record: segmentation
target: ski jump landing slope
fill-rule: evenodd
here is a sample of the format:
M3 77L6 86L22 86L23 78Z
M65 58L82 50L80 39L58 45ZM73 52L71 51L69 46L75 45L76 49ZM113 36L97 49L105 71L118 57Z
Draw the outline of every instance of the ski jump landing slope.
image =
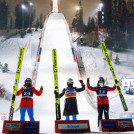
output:
M34 110L35 120L39 120L41 124L40 129L41 127L41 133L54 133L55 110L55 106L54 85L53 68L52 59L52 49L56 48L57 50L58 71L59 85L59 92L61 92L63 88L67 87L66 83L68 79L69 78L73 78L74 82L74 86L80 87L80 85L78 81L80 78L78 70L78 67L76 62L74 62L71 46L71 33L70 33L68 25L65 18L63 14L59 13L54 13L50 14L47 20L46 24L44 28L41 44L42 51L41 58L39 65L37 79L36 83L36 87L38 90L42 84L44 86L44 90L42 96L38 97L34 96ZM79 112L78 119L88 119L93 122L95 122L95 124L91 124L96 132L97 122L97 115L96 111L91 108L87 102L83 94L84 93L78 93L77 98L78 102L78 106ZM64 102L65 98L64 97L60 99L62 120L64 120L65 119L63 115Z

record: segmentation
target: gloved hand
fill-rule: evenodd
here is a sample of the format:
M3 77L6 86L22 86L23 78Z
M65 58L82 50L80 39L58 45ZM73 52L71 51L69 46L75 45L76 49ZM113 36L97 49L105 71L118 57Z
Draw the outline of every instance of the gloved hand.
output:
M43 86L42 86L39 88L43 90Z
M13 91L15 91L15 86L13 86Z
M57 99L58 97L59 99L59 96L58 91L57 93L54 89L54 93Z
M79 80L80 83L83 84L83 80Z
M87 78L87 82L91 81L90 80L90 78Z

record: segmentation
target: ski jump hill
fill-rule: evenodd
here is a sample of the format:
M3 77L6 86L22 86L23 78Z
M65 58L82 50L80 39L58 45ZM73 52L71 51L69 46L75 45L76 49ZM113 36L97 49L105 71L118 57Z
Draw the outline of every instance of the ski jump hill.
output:
M40 133L54 133L55 131L54 129L56 116L55 111L55 106L54 83L53 71L52 54L52 50L55 48L57 51L58 73L59 92L61 93L63 89L67 86L67 82L68 78L72 78L74 81L74 86L79 87L81 86L78 80L82 79L79 71L78 64L75 52L73 48L73 44L70 29L69 31L69 26L63 14L55 12L48 15L45 21L40 40L39 47L34 47L34 51L32 46L38 43L34 40L31 45L31 46L27 45L27 47L23 62L21 75L20 77L19 88L22 86L26 77L32 77L35 88L39 90L41 84L44 88L42 96L38 97L39 96L34 96L34 116L36 121L40 121ZM89 103L89 99L96 100L96 96L90 92L84 91L77 94L77 99L79 115L77 117L78 120L89 120L90 124L91 132L95 132L99 131L97 127L97 117L98 115L96 110ZM110 105L112 108L120 113L122 110L122 106L120 102L119 97L112 99ZM64 103L65 98L64 96L60 99L61 111L61 119L64 120L65 118L62 113L63 113ZM2 112L9 112L10 104L4 103ZM36 63L33 70L27 67L28 63L33 63L36 59ZM15 112L13 120L19 120L20 116L19 112ZM16 109L19 105L20 99L22 97L16 97ZM36 53L38 48L38 52L37 57L31 56L33 52ZM16 56L19 49L19 45L18 47L11 57L16 54ZM11 49L15 49L16 47L13 42L12 46L15 46ZM30 120L26 114L26 121ZM13 80L10 83L10 87L14 81ZM2 128L2 124L0 124L0 129ZM127 107L131 108L131 104ZM7 58L9 61L10 59L8 56ZM9 49L7 46L5 49ZM116 93L117 97L119 95ZM83 82L86 84L86 81ZM88 95L88 99L86 98ZM94 101L94 105L96 104ZM120 117L115 117L118 118Z
M44 91L42 96L38 97L34 96L34 100L35 106L34 108L35 112L35 119L40 121L41 123L41 132L45 132L47 133L54 132L55 109L55 105L54 86L53 69L52 58L52 51L55 47L57 51L58 72L59 90L59 92L62 92L62 89L66 87L68 78L72 78L74 81L74 86L80 87L79 81L77 80L81 79L77 63L75 57L73 49L71 35L68 24L63 14L61 13L51 13L47 18L45 22L44 27L42 32L42 36L39 50L42 49L39 66L38 67L36 71L38 71L36 81L36 87L38 90L42 84L44 87ZM92 113L90 112L95 112L96 119L95 122L97 122L97 114L94 109L90 110L91 108L87 101L86 100L83 93L79 93L77 96L79 113L78 118L79 119L88 119L90 118L92 120L89 115ZM60 99L61 101L61 115L63 112L64 104L64 100L65 98L64 97ZM64 118L62 115L62 119L64 120ZM96 126L97 128L97 123Z

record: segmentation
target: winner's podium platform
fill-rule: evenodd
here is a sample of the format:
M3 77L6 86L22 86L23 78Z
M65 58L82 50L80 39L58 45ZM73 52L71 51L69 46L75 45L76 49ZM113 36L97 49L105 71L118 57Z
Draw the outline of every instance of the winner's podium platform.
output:
M84 133L82 132L86 133L89 133L90 132L90 128L89 121L87 120L67 120L69 121L63 120L55 120L55 132L58 133L77 133L75 132L80 133Z
M105 120L101 120L100 123L100 130L103 132L117 132L130 131L134 131L133 122L132 124L132 119L103 119Z
M33 134L39 134L39 123L40 125L39 121L11 121L5 120L3 125L3 129L2 133L11 133L9 134L19 133L24 134L22 133Z

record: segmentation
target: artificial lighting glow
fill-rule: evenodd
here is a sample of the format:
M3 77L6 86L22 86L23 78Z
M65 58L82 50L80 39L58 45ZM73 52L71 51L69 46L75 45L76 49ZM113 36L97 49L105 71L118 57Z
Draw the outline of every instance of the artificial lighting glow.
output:
M80 10L80 7L78 6L75 8L78 10Z
M102 10L103 4L104 3L100 3L98 7L97 12Z
M58 0L53 0L53 12L58 12Z
M101 2L99 6L101 9L103 6L103 4Z
M20 8L25 9L26 8L24 4L20 6L22 7Z
M32 2L29 3L31 7L33 4Z

